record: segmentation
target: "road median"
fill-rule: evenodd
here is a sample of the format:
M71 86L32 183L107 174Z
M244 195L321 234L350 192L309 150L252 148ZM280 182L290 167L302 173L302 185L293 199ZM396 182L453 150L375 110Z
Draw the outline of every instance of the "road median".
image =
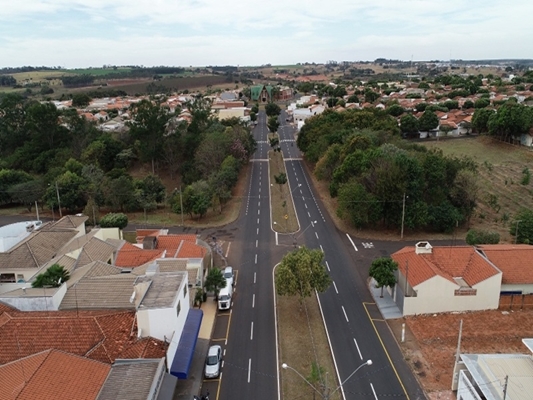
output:
M293 233L299 231L299 225L293 202L291 190L286 172L285 165L282 152L278 151L270 150L268 154L269 160L270 199L271 207L272 226L273 230L279 233Z

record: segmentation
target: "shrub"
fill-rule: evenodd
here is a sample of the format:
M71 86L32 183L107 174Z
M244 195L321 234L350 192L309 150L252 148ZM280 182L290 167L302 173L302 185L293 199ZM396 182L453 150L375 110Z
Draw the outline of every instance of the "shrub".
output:
M466 235L466 239L467 244L471 245L486 244L498 244L500 240L500 235L496 232L486 230L470 229Z
M124 229L128 224L128 218L125 214L121 213L109 213L104 216L100 221L100 226L103 228L107 228L116 227L120 229Z

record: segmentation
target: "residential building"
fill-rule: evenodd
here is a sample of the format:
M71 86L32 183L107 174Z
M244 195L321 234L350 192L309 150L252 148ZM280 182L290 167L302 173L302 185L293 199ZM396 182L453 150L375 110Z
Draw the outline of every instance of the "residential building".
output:
M472 246L456 246L434 247L428 242L419 242L414 246L405 247L391 255L392 259L398 263L397 283L390 291L391 295L401 311L403 315L410 315L445 312L498 309L502 276L502 272Z

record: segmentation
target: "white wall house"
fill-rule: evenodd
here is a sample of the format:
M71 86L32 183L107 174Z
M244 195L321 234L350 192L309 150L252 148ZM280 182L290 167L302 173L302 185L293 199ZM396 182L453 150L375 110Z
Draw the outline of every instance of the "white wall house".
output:
M395 287L388 290L404 315L412 315L445 312L485 310L498 308L502 273L498 269L471 246L440 247L434 248L427 242L419 242L414 246L406 247L391 255L392 259L398 263L397 280Z

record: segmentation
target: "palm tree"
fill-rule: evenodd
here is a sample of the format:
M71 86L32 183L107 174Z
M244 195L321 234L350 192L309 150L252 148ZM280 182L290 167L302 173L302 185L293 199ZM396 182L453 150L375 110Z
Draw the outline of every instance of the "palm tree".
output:
M62 266L56 263L49 267L45 272L38 275L32 283L32 287L36 288L49 287L47 286L55 287L59 287L64 282L70 279L70 273Z

